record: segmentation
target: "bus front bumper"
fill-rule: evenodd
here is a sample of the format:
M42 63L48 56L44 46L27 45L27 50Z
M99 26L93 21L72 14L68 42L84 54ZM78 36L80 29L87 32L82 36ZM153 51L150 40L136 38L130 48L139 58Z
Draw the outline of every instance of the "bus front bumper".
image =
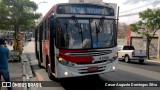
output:
M88 75L99 74L109 72L114 71L118 69L118 57L117 59L110 63L106 62L105 63L93 64L77 65L73 67L71 67L65 66L59 63L57 64L56 73L56 78L60 78L75 77ZM98 70L89 71L89 68L92 68L92 66L94 70L95 67L98 67Z

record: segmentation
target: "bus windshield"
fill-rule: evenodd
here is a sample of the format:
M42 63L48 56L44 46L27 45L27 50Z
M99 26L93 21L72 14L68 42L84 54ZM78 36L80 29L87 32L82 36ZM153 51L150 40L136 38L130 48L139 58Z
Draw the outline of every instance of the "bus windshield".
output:
M66 18L56 19L56 44L58 48L69 49L83 49L100 48L106 48L115 46L116 42L115 36L116 36L115 20L107 19L78 19Z

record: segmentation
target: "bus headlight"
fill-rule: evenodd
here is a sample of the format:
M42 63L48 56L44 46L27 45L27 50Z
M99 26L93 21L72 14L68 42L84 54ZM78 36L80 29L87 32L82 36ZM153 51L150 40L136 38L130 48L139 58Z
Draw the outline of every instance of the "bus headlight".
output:
M67 66L71 67L75 65L75 63L71 62L68 61L60 57L59 56L58 60L60 63L66 66Z
M59 57L58 60L59 61L61 61L59 62L63 61L63 58Z

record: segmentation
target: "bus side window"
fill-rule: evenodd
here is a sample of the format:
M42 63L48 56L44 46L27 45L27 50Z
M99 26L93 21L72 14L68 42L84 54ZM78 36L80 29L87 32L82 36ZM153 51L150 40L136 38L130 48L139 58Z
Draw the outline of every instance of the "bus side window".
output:
M49 27L48 22L48 18L45 22L45 40L48 40L49 33L48 32L49 30L48 27L49 29L48 25Z
M45 27L45 22L43 22L42 25L42 40L45 40L45 30L46 32Z

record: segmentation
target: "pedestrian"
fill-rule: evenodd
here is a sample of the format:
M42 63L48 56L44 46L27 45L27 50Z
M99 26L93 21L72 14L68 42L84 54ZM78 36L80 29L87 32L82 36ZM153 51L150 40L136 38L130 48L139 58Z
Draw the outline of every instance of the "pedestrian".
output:
M4 39L0 38L0 80L1 82L1 77L2 75L5 81L6 82L10 82L10 77L8 67L8 61L9 53L9 49L5 47L5 43L6 44ZM6 87L9 89L7 90L12 90L12 88L10 87Z

